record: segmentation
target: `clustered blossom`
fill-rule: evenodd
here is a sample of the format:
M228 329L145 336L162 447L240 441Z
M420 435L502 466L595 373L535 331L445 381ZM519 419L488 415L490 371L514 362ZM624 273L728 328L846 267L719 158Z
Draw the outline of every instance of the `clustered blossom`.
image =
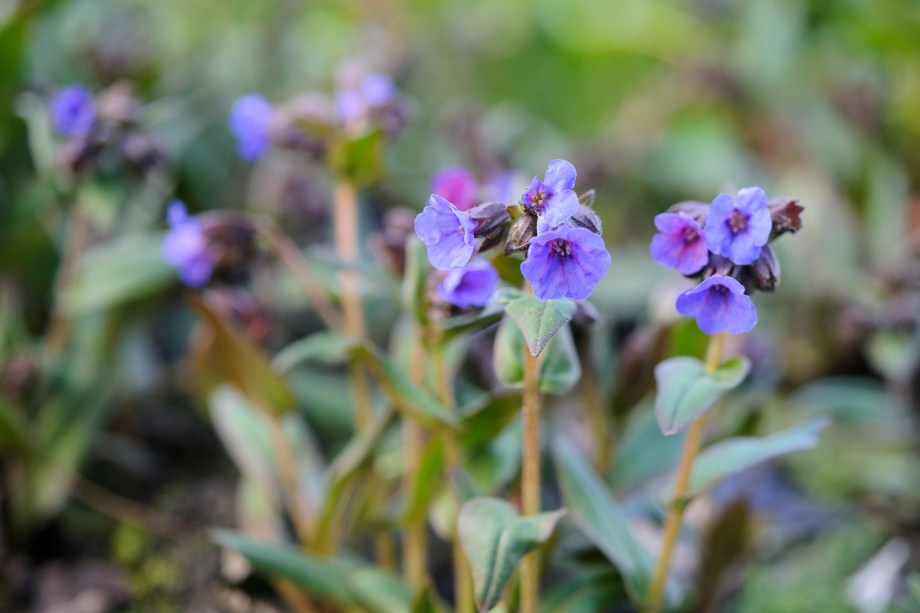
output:
M443 194L450 194L464 206L470 206L469 195L477 186L473 177L463 169L447 169L436 175L433 185L438 191L430 196L429 204L415 219L415 232L426 246L429 260L434 267L449 272L438 291L442 298L458 306L455 288L463 286L463 280L469 276L469 287L483 287L488 279L498 279L484 268L485 260L470 262L476 252L484 252L504 242L505 255L521 252L526 255L521 267L522 274L531 285L535 296L545 300L560 298L580 300L588 297L609 268L611 259L600 233L600 220L590 207L581 203L573 190L577 172L572 164L564 160L552 160L542 180L535 178L517 203L485 202L466 210L445 198ZM497 189L507 191L507 186L514 183L514 174L501 175L502 183ZM465 306L475 306L472 301L461 299ZM484 305L485 289L478 296Z
M708 205L701 203L680 203L667 212L656 216L655 224L659 232L651 240L650 251L656 263L676 270L689 277L702 277L702 283L678 296L676 307L682 315L695 318L699 327L708 334L749 332L757 323L756 310L749 296L753 290L773 292L779 281L780 267L768 242L786 232L797 232L801 227L801 208L795 200L768 201L764 191L756 186L739 190L737 195L721 194Z
M167 208L167 220L170 228L162 243L162 253L164 258L176 271L181 281L188 286L198 288L206 284L211 276L217 262L209 248L207 239L202 225L198 219L188 214L184 203L175 199Z

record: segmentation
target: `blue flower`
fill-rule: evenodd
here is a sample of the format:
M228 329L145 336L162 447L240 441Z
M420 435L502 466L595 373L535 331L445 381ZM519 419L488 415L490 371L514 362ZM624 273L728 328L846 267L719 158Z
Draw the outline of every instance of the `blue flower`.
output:
M710 335L725 332L736 334L746 333L753 329L757 322L756 308L750 298L745 293L744 288L735 278L719 275L714 275L705 280L696 287L683 292L676 301L676 308L683 316L696 318L698 327L705 333Z
M661 265L672 268L686 275L692 275L700 271L709 262L709 253L702 229L697 222L690 217L680 213L663 213L655 216L655 224L660 233L655 235L652 239L650 247L651 254L655 262Z
M462 211L440 196L432 194L427 205L415 220L415 231L426 246L429 260L434 267L443 270L449 270L463 266L469 262L475 250L475 233L477 224L468 213Z
M68 136L83 136L89 133L96 120L93 95L87 87L81 84L76 84L58 91L53 97L50 104L51 123L54 130L60 134Z
M229 127L237 140L237 151L241 158L251 161L257 160L267 152L271 144L269 133L270 126L274 110L272 106L261 94L251 93L240 96L231 107L228 120Z
M475 205L479 188L476 178L465 168L460 165L439 170L433 177L431 183L431 192L442 197L453 204L462 211L468 210Z
M576 168L566 160L557 159L550 162L542 181L534 177L530 186L522 196L522 203L527 211L536 215L538 219L537 228L538 233L549 231L563 223L577 211L579 203L578 198L573 189L576 179Z
M492 295L499 281L499 275L493 266L485 259L477 258L460 268L456 268L448 272L436 289L437 294L446 301L460 308L480 307L484 306Z
M586 228L561 226L555 230L545 232L531 239L526 259L520 267L524 277L530 282L537 297L545 300L565 297L577 300L587 298L593 291L597 283L607 272L611 259L602 238Z
M164 239L162 246L163 257L176 271L182 282L191 287L201 287L209 280L216 264L215 260L208 248L206 236L198 219L188 215L184 203L175 199L168 207L167 218L170 228Z
M768 241L772 227L771 215L767 206L767 198L763 190L757 187L748 187L740 190L735 198L727 194L719 195L711 204L706 218L704 233L709 251L727 258L739 265L749 264L757 258L762 248Z
M335 108L340 120L345 124L349 124L365 119L371 111L387 106L396 98L398 90L390 77L379 73L373 73L362 76L357 82L347 84L339 88L335 95Z

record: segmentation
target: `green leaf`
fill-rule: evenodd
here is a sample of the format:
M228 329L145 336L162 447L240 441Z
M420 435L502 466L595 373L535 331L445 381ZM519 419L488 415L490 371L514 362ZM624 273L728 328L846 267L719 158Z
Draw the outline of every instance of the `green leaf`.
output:
M294 397L286 382L272 366L265 354L221 315L196 296L189 299L193 308L201 318L209 335L198 356L199 360L198 368L233 385L252 403L261 410L271 413L281 414L294 407ZM209 381L202 375L198 383L205 385L219 383L213 379Z
M426 247L418 238L413 235L405 242L406 258L404 278L402 288L402 300L404 309L413 316L416 323L420 328L424 328L428 321L427 281L429 267Z
M397 576L389 572L371 567L365 567L350 573L347 580L350 593L362 610L372 613L410 613L412 606L412 594L410 588Z
M627 515L613 495L584 458L571 444L560 440L554 446L554 454L558 478L562 495L573 521L580 531L614 564L624 577L627 588L638 603L645 597L653 570L652 557L632 533Z
M504 309L498 305L490 303L481 311L459 315L447 319L440 322L441 337L444 342L448 341L468 332L483 329L501 320L504 314Z
M578 381L581 375L581 367L570 329L564 326L546 347L540 370L539 388L542 393L561 394L572 388ZM499 326L494 343L493 359L496 376L503 383L510 386L520 386L523 382L523 362L524 340L519 328L508 318L504 318Z
M368 345L359 345L352 350L353 355L365 361L377 379L384 393L393 405L410 418L430 427L455 427L458 422L458 418L426 390L413 383L408 376L399 369L395 362L375 347Z
M550 538L558 521L565 511L561 510L521 517L510 503L496 498L475 498L462 506L458 520L459 537L470 564L477 600L481 609L487 610L496 605L501 598L503 590L515 568L523 556Z
M430 502L441 489L443 485L444 465L444 455L441 437L430 437L419 460L419 469L416 481L411 484L405 516L406 522L410 523L419 519L425 517Z
M723 478L742 471L767 460L814 447L818 444L820 433L828 423L828 419L817 419L794 428L764 437L736 437L721 441L704 450L697 458L693 468L686 497L691 498ZM674 480L672 476L663 489L665 499L670 501L673 497Z
M750 369L750 362L745 358L734 358L724 363L712 374L705 373L703 363L696 358L681 356L668 359L660 363L655 369L655 376L658 389L655 402L655 411L660 428L665 435L672 435L682 430L703 413L710 408L728 391L738 386L747 375Z
M676 464L680 456L686 433L682 432L675 436L663 437L650 406L643 406L633 412L617 449L616 459L608 475L608 480L615 491L627 491L657 476L667 474Z
M64 305L68 314L75 315L108 309L149 295L175 281L175 273L161 255L162 233L145 233L124 236L89 251L82 260L73 283L64 297Z
M510 299L505 308L506 312L516 325L523 335L532 356L538 356L564 324L571 320L576 308L574 301L567 299L541 300L530 294L522 294Z
M358 187L365 186L379 179L383 172L385 136L382 130L376 129L359 136L333 139L327 143L328 149L328 158L330 166L337 173L348 178Z
M462 418L460 440L464 448L474 449L490 443L510 422L521 411L521 392L517 390L508 390L483 396L473 405L460 410Z
M340 364L347 361L348 354L355 343L340 333L329 331L320 331L291 343L279 352L273 360L273 365L279 372L286 373L306 362L317 362L323 364Z
M0 398L0 457L24 456L29 453L32 448L32 444L26 424L22 417L15 407Z
M441 613L443 609L434 594L432 588L427 587L417 594L413 601L411 609L411 613Z

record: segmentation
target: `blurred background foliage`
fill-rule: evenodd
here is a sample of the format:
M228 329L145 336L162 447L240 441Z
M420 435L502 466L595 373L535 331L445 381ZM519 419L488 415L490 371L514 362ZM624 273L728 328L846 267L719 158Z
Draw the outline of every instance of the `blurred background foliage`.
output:
M422 208L434 170L460 163L482 175L499 168L542 169L549 158L566 157L579 169L579 188L594 187L614 265L592 299L613 323L609 354L649 321L665 321L675 282L647 256L653 216L678 200L709 200L723 189L758 184L770 194L795 196L806 206L806 229L777 248L784 268L782 291L758 299L762 322L749 341L756 372L747 395L723 411L740 432L755 419L783 428L815 412L836 417L820 447L758 473L756 484L727 482L714 496L747 492L746 503L776 538L734 582L739 612L861 610L848 585L893 543L905 543L915 567L920 509L917 440L920 393L920 4L914 0L867 0L744 2L739 0L507 1L81 0L0 0L0 339L5 396L14 394L17 373L59 308L55 288L72 194L54 178L37 129L46 95L65 84L85 82L95 91L128 80L146 102L142 121L165 152L172 176L164 185L137 184L115 175L99 177L79 195L96 224L96 242L114 250L121 235L142 231L154 245L171 184L192 210L243 209L275 216L305 245L324 240L330 186L279 152L252 169L236 157L225 114L237 95L255 90L278 102L306 89L331 90L336 66L355 58L391 74L414 104L407 132L387 150L387 175L366 194L365 232L377 230L386 210L397 205ZM32 551L26 560L9 556L1 601L34 569L61 555L68 569L79 559L114 558L145 611L193 600L210 580L176 571L199 563L182 545L111 525L90 510L94 504L139 513L122 496L202 525L230 522L224 481L232 472L204 417L195 413L182 389L184 363L178 360L194 318L167 272L123 257L143 251L131 239L88 276L69 350L44 370L41 411L21 416L43 442L68 441L26 480L40 491L25 511L39 537L6 534L5 552ZM339 441L348 423L343 379L311 370L292 382L316 429ZM283 283L264 296L283 324L267 342L276 348L317 324L295 310ZM391 300L374 311L373 334L384 339L394 314ZM142 268L149 273L130 294L107 285ZM118 495L96 491L73 472L80 465ZM625 372L613 366L597 378L610 384ZM174 533L157 515L146 530ZM914 611L902 584L895 606ZM68 484L76 480L77 504L68 504ZM21 483L8 470L3 491ZM5 436L5 464L17 441ZM624 444L642 444L637 426ZM385 276L375 294L394 292Z

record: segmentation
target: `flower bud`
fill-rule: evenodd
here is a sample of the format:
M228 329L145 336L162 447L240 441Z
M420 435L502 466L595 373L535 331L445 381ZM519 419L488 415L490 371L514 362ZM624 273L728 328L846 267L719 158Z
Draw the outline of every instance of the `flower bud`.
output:
M224 211L209 211L199 216L209 250L213 255L217 267L226 268L231 268L243 265L249 262L253 254L255 229L250 221L242 215Z
M735 277L740 267L727 258L722 256L710 253L708 263L701 271L702 278L706 279L714 275Z
M121 82L110 87L99 94L96 99L96 111L99 118L112 124L124 126L137 124L140 118L141 108L141 103L134 95L132 84L125 82Z
M756 289L767 292L774 291L779 282L780 276L780 266L772 249L768 246L764 246L758 258L749 266L745 272L745 277L742 281L748 291L752 289Z
M496 246L502 241L507 227L506 222L511 218L505 206L500 203L488 202L477 205L469 210L470 217L479 225L473 235L482 240L478 251L483 252Z
M697 201L684 201L672 205L668 210L669 213L682 213L688 216L701 225L704 225L709 208L709 204Z
M802 223L801 214L804 209L797 200L784 198L771 200L768 204L768 208L771 214L773 226L771 236L771 240L786 232L794 233L802 228Z
M537 216L530 213L525 213L512 224L509 231L508 239L505 246L505 253L506 255L527 250L530 241L537 233Z
M585 228L597 234L601 234L602 223L599 217L593 209L584 204L580 204L577 211L566 223L573 227L580 227Z
M156 140L149 133L137 131L130 131L123 139L121 145L121 152L124 159L139 175L144 175L164 162L164 155Z

